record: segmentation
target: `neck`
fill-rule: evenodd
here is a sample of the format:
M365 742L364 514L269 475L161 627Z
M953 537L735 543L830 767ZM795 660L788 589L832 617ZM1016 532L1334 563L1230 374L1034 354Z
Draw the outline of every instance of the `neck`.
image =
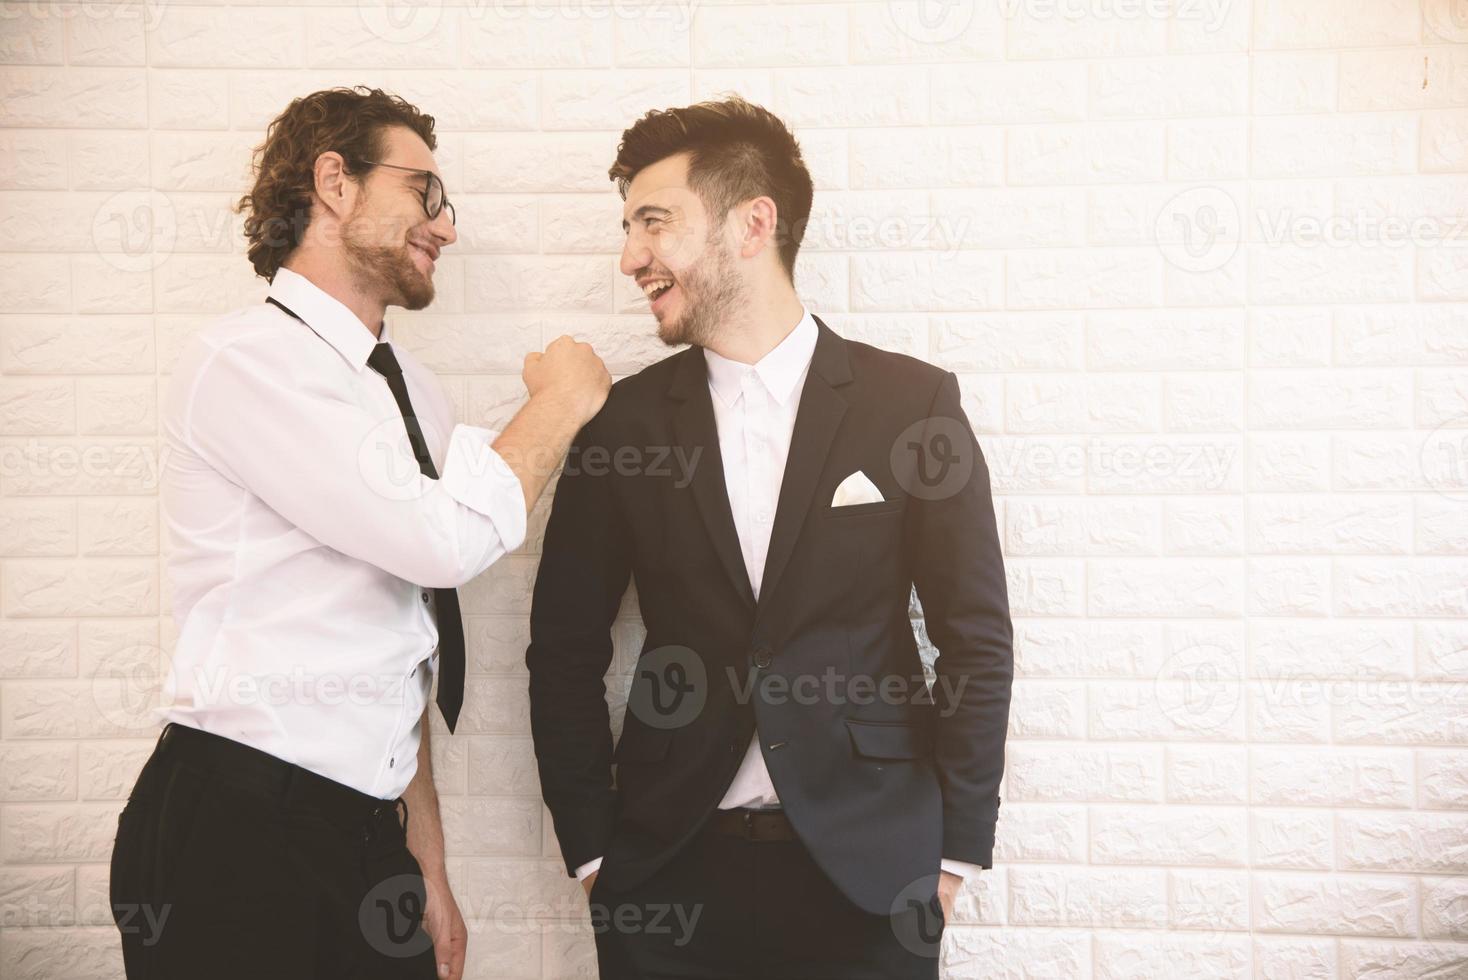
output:
M320 249L304 243L294 250L289 259L282 263L284 267L310 280L313 284L348 308L375 338L380 338L386 305L380 300L363 292L348 270L341 264L339 251L332 255L323 254Z
M740 304L737 312L720 329L719 336L707 345L708 349L730 360L748 364L756 363L777 346L796 328L803 316L803 306L790 282L781 276L776 283L762 288L753 288L747 302Z

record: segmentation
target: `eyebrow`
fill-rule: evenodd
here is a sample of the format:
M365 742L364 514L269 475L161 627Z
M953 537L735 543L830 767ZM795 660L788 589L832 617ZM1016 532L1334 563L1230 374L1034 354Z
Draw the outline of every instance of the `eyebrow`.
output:
M667 215L671 214L671 210L654 205L643 205L635 210L631 216L631 220L639 220L652 214L663 215ZM628 218L622 221L622 227L625 233L629 228L630 224Z

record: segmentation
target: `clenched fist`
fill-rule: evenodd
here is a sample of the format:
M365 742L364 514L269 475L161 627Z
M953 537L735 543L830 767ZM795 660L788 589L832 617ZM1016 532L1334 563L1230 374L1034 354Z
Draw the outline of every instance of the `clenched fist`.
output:
M544 352L532 352L526 355L522 376L531 397L543 394L565 399L569 403L580 407L583 423L595 416L605 402L611 383L611 377L604 363L591 346L563 335L551 342Z

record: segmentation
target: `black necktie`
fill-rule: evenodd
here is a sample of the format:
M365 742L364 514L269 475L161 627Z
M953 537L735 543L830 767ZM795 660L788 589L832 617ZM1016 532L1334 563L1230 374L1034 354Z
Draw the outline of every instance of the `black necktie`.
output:
M449 730L453 732L463 702L466 656L461 612L456 588L434 588L439 633L439 669L437 702ZM368 364L385 378L401 413L414 455L424 476L437 480L438 474L430 456L407 391L400 367L389 343L377 343L368 360ZM297 319L302 319L273 298L266 299Z

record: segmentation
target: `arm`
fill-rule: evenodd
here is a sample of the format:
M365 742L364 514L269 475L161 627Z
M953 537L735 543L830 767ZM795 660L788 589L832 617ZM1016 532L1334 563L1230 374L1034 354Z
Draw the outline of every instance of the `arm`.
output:
M531 724L543 796L550 811L568 874L605 854L616 808L611 776L612 740L603 679L612 656L611 628L630 577L629 543L612 493L610 468L568 466L557 483L535 586L531 616L531 641L527 651ZM590 445L604 445L605 412L591 422L576 440L577 460Z
M492 431L466 424L452 427L439 480L423 476L406 443L402 420L395 406L375 413L301 369L275 334L267 333L190 351L196 363L182 365L172 397L181 437L217 472L254 494L282 516L324 544L424 587L458 587L524 542L527 515L574 432L600 408L611 380L590 346L560 337L542 354L529 354L524 375L531 399L491 447Z
M600 856L577 867L574 871L575 876L582 885L584 890L589 896L592 890L603 859Z
M425 928L432 939L438 963L438 976L458 980L463 973L467 942L467 928L452 894L446 871L444 839L437 795L432 773L429 710L425 711L420 723L421 737L415 774L403 796L407 809L407 845L421 867L426 891Z
M215 348L201 347L190 354L196 363L182 365L172 396L179 436L217 473L258 497L281 516L327 546L423 586L452 588L469 580L524 540L526 513L520 482L489 444L489 430L455 425L446 448L442 480L424 477L407 446L402 421L390 399L381 411L369 409L282 355L292 349L268 332Z
M438 798L432 772L429 715L431 704L420 721L421 736L415 773L402 797L408 808L407 843L426 876L446 877L444 840Z
M940 863L941 870L965 880L976 876L983 870L983 866L974 863L947 858L943 858Z
M586 411L584 401L556 391L550 391L531 398L505 428L493 445L493 449L515 474L522 488L527 513L532 508L568 449L577 430L590 416Z
M957 893L966 881L979 875L984 866L967 862L944 858L940 862L941 871L938 891L946 921L953 921L954 905Z
M935 699L937 704L936 755L943 797L944 825L943 855L949 860L991 867L1013 676L1013 637L1004 567L994 512L988 468L961 404L956 376L946 371L929 410L928 439L945 434L954 440L949 452L969 457L972 467L968 479L949 493L930 500L914 494L910 515L909 556L929 635L937 649Z

